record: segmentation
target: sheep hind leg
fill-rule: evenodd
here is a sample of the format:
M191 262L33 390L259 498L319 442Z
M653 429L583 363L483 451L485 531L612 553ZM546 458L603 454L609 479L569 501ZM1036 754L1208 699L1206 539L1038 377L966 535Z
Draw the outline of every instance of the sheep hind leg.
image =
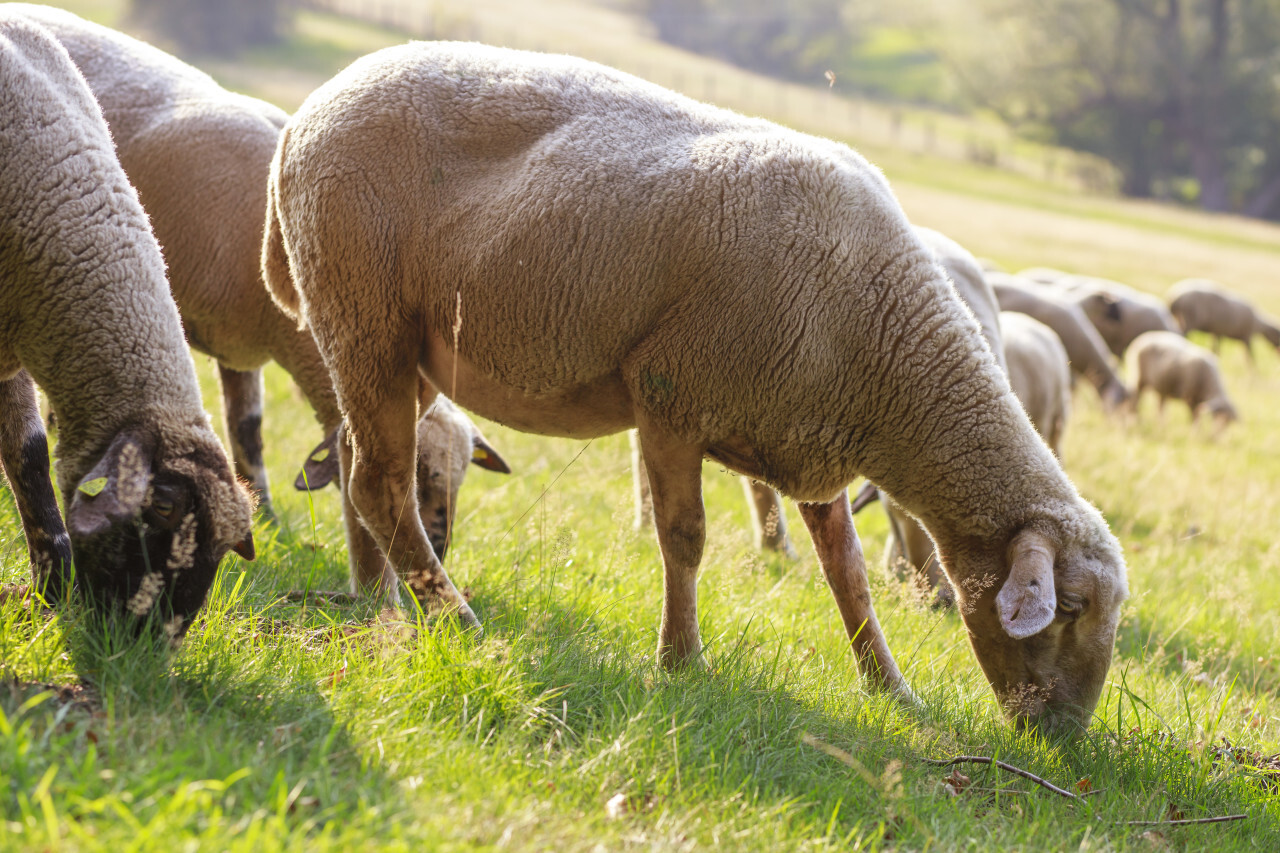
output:
M918 702L903 677L890 651L872 605L865 560L852 518L846 491L835 500L825 504L798 504L800 513L812 537L822 570L835 599L861 671L877 689L893 694L912 703Z
M367 577L369 584L365 589L387 595L396 578L404 581L424 609L454 608L464 627L479 629L480 623L445 571L429 542L418 511L415 491L418 388L418 373L412 362L395 371L393 357L380 361L367 351L362 363L380 366L392 365L393 370L375 377L338 375L340 397L344 404L351 458L343 492L395 573L385 571L376 561L358 568L357 586ZM407 347L390 353L413 351Z
M338 448L340 464L340 488L342 496L343 519L349 558L351 593L357 596L366 593L381 597L389 606L396 607L400 605L399 583L395 570L379 548L372 535L361 522L359 515L350 498L350 488L352 464L352 451L345 432L340 430Z
M631 450L635 511L634 528L638 531L651 527L654 522L651 490L637 431L629 430L629 437Z
M0 382L0 465L12 489L27 543L35 589L51 602L59 601L70 582L72 558L69 538L57 504L50 473L48 442L36 399L34 384L27 373L21 372L10 379Z
M697 575L705 542L705 517L701 491L701 466L704 448L678 441L658 429L641 427L639 435L644 464L651 488L654 518L664 569L664 597L657 656L660 664L668 670L690 663L704 664L697 617Z
M218 370L222 394L226 431L237 475L248 481L257 496L260 509L264 517L271 520L275 519L263 456L262 426L264 387L262 370L238 371L219 364Z
M776 491L757 481L744 477L743 488L752 511L752 521L756 546L761 550L776 552L794 560L797 554L789 538L781 497Z

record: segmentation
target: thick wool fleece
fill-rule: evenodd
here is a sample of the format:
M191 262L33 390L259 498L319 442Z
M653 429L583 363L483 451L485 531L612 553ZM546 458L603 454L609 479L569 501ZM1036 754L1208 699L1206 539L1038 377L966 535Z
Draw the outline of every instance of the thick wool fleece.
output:
M220 557L231 545L249 540L250 500L235 483L224 453L202 408L194 368L169 289L160 252L138 200L116 158L109 132L89 89L64 50L49 33L6 7L0 7L0 218L5 234L0 246L0 379L10 379L23 367L44 390L59 420L58 482L69 507L76 487L109 447L124 434L145 436L159 466L169 466L178 476L206 479L191 511L206 513L200 539L202 550ZM202 600L207 583L190 597Z
M226 91L205 73L152 46L59 9L29 4L6 4L7 14L36 22L55 35L89 83L107 121L120 161L151 219L168 267L168 277L191 345L233 370L251 372L274 358L293 375L326 431L338 426L340 415L328 375L310 337L273 307L261 280L259 260L269 163L287 114L266 102Z
M387 394L411 394L416 367L438 387L453 387L459 404L522 430L583 438L637 425L680 461L691 447L800 501L832 502L860 474L879 484L933 532L952 578L1007 577L1012 536L1032 529L1057 549L1059 584L1088 587L1101 629L1080 640L1086 657L1069 656L1084 694L1101 688L1124 584L1123 559L1100 514L1081 499L1021 409L970 313L909 225L881 174L845 146L697 103L630 76L582 60L455 43L417 43L384 50L358 61L310 96L285 130L272 170L264 269L276 300L308 324L335 375L347 417ZM701 552L701 518L664 544L664 556ZM984 610L967 617L975 634L989 635L995 606L985 598ZM1023 654L992 635L979 659ZM395 477L411 460L396 460L388 474ZM1087 711L1098 696L1075 696Z

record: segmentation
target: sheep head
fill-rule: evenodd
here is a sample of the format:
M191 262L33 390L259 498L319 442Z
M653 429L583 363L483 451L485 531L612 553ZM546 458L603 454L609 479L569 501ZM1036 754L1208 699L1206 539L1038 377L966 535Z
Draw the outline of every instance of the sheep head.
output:
M449 543L458 494L469 463L488 470L508 474L512 471L505 461L488 443L475 424L446 397L437 396L419 420L417 435L418 453L416 475L418 510L430 543L438 558L443 561Z
M1127 594L1124 563L1118 545L1099 517L1087 536L1069 535L1052 522L1029 525L1016 532L994 558L982 559L981 548L960 556L959 567L973 559L983 570L963 572L954 578L959 608L980 665L1006 713L1021 728L1031 724L1050 730L1086 727L1099 698L1111 658L1121 605Z
M439 560L443 561L449 543L458 494L469 464L500 473L511 473L508 464L487 441L472 421L444 396L437 396L422 414L417 427L418 454L416 471L418 510L430 543ZM302 491L323 488L339 476L339 451L341 426L332 431L309 455L295 481L295 488Z
M170 641L179 641L202 605L221 558L231 549L249 561L255 557L251 526L252 500L244 487L236 481L221 445L211 431L174 442L169 448L157 434L142 427L120 432L97 463L76 484L66 501L68 526L79 584L95 603L143 619L156 615Z

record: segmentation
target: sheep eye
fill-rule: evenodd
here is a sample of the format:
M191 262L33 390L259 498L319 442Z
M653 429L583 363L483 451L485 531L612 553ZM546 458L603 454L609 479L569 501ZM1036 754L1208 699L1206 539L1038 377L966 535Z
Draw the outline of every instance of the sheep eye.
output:
M1077 618L1084 606L1084 602L1080 600L1068 598L1059 598L1057 605L1057 615L1062 618L1067 619L1072 619Z
M175 504L173 501L158 496L153 499L151 506L152 510L162 517L169 518L175 510Z

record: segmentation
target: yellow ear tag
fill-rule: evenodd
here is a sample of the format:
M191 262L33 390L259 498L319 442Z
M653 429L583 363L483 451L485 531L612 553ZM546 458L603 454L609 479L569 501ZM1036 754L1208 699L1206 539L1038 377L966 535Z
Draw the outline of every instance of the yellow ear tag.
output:
M323 462L329 457L329 448L321 448L310 456L312 462Z
M78 490L85 495L92 497L96 496L102 492L108 481L107 477L99 477L85 482L79 485Z
M472 461L479 462L487 461L490 458L488 453L483 447L475 447L473 450Z

